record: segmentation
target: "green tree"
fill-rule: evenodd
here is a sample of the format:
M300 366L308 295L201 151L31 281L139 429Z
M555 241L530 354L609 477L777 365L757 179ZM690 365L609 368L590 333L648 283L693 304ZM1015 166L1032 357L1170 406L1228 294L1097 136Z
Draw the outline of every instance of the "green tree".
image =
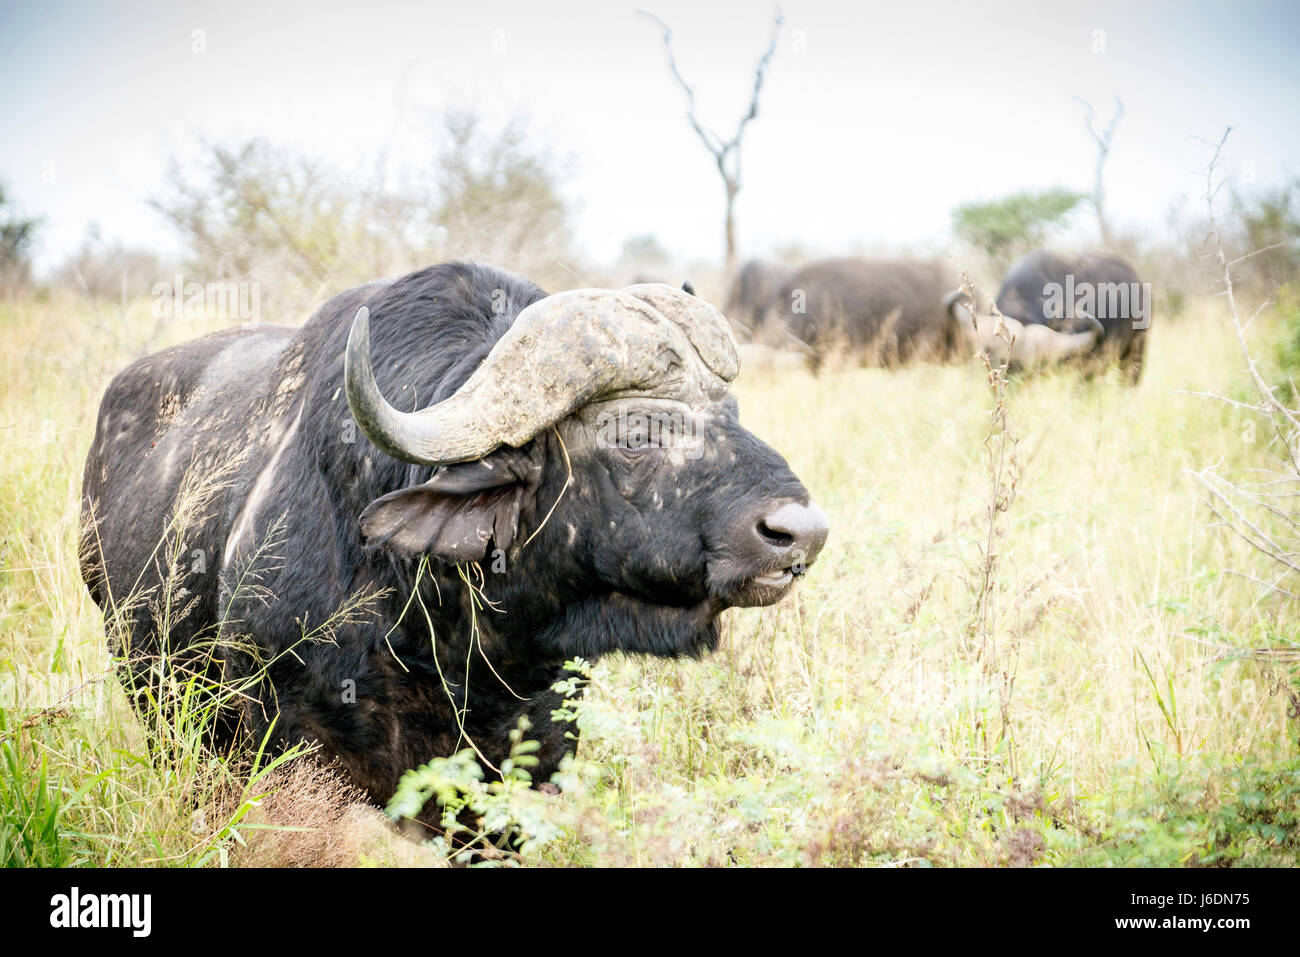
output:
M1005 268L1013 258L1041 244L1053 228L1059 224L1087 197L1083 194L1059 188L1038 192L1024 191L990 202L963 204L953 211L953 231L959 238L987 254L996 267Z
M1241 245L1249 256L1240 265L1241 280L1252 287L1252 291L1260 296L1272 296L1277 288L1285 283L1293 283L1300 275L1300 196L1296 196L1300 186L1299 181L1250 197L1234 195L1234 205L1241 232Z
M0 290L11 289L27 285L31 277L30 251L42 223L39 218L27 218L19 214L3 185L0 183Z
M672 258L653 234L639 234L628 238L624 241L618 262L619 268L628 275L657 276L657 281L668 281L662 277L670 267Z

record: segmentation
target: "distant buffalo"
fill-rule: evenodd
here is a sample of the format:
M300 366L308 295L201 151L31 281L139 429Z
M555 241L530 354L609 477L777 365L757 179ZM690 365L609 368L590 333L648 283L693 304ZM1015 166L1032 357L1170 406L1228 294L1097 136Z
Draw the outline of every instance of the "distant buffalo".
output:
M788 265L757 259L750 259L744 263L732 278L724 304L724 312L728 319L752 332L761 320L765 309L794 270Z
M1077 255L1066 255L1040 250L1023 257L1008 271L996 298L997 307L1004 315L1028 324L1044 325L1065 333L1089 333L1095 319L1104 330L1098 343L1081 357L1089 369L1098 369L1118 361L1124 380L1134 385L1140 377L1151 316L1150 285L1141 282L1134 267L1118 255L1097 252Z
M952 269L939 260L922 261L846 258L814 261L791 273L765 308L764 325L782 327L809 348L815 366L830 355L846 351L862 364L893 365L915 359L947 359L956 348L945 296L960 282Z
M1090 354L1104 337L1104 327L1095 317L1086 319L1087 329L1073 333L1056 330L1045 324L1024 323L1008 316L999 316L971 309L959 289L949 296L950 317L955 335L969 353L983 352L995 366L1005 364L1013 371L1029 370Z

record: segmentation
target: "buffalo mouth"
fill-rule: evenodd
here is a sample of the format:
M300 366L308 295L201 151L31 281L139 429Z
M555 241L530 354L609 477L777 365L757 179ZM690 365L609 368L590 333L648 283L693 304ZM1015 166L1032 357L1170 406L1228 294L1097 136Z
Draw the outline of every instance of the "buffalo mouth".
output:
M738 587L729 598L729 604L738 607L755 607L771 605L782 599L791 589L794 583L802 574L802 569L793 566L765 571L751 577Z
M817 558L826 542L829 526L825 513L810 501L788 498L777 502L765 501L735 521L708 559L707 572L711 594L729 606L749 607L771 605L782 599Z

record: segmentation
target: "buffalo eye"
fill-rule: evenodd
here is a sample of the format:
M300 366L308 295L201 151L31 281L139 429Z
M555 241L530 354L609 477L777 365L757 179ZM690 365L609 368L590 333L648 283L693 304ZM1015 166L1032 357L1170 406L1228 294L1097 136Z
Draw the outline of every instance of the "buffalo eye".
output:
M651 414L636 412L626 412L618 417L615 435L614 447L620 456L628 460L641 458L648 452L662 445L661 431Z
M628 428L621 436L620 449L626 456L637 457L643 455L651 449L654 444L652 433L648 424L638 424Z

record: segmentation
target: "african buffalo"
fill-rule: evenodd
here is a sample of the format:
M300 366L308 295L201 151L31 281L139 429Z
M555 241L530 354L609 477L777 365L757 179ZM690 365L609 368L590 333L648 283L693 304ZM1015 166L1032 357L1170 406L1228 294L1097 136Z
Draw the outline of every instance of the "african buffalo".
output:
M1089 318L1086 330L1075 333L1062 332L1042 324L1023 323L1011 317L995 315L971 309L959 289L949 296L949 309L955 335L970 353L983 352L994 365L1006 364L1011 371L1029 370L1065 361L1091 352L1104 334L1104 327L1094 318Z
M783 328L810 348L815 366L830 354L846 349L864 364L891 365L915 359L948 359L956 348L944 296L959 283L955 274L943 262L844 258L814 261L793 272L769 301L763 325Z
M1141 282L1134 267L1117 255L1099 252L1069 255L1040 250L1023 257L1009 270L995 299L999 310L1005 315L1028 324L1044 325L1069 333L1087 332L1093 318L1105 329L1100 343L1081 359L1090 372L1118 361L1124 381L1135 385L1141 374L1152 307L1149 285Z
M509 751L508 733L526 716L540 747L534 781L545 782L572 746L551 716L565 660L620 651L691 657L716 648L723 609L776 603L817 556L827 536L827 519L779 454L741 426L728 387L737 372L736 347L723 317L704 301L661 284L547 294L527 280L481 264L450 263L352 289L331 299L301 328L262 325L231 329L139 359L114 378L103 399L84 475L82 569L91 594L105 613L129 691L166 694L160 675L205 674L215 682L252 682L223 710L217 741L259 741L273 722L272 745L314 742L378 802L389 798L404 771L471 745L497 767Z
M742 326L752 333L760 322L769 303L779 291L783 283L793 272L793 268L783 264L757 259L750 259L743 264L733 277L725 299L724 312L729 320Z

